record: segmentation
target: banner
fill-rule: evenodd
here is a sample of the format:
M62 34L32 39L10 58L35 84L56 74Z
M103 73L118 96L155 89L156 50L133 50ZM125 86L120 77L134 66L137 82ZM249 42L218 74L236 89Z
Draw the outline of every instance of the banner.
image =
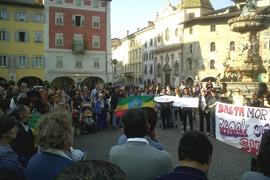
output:
M115 111L115 115L116 117L120 117L129 109L134 108L151 107L153 108L155 105L154 101L153 100L154 97L152 96L130 96L128 97L123 99L119 101L117 107Z
M217 103L216 110L216 138L221 141L233 146L241 149L246 152L256 155L258 152L262 135L266 130L270 129L270 108L261 108L245 106L237 106L230 104L221 103Z
M190 98L171 96L165 95L164 96L160 96L154 97L154 101L158 103L166 103L173 102L173 106L178 107L185 107L198 108L199 100L198 98L194 98L190 97Z

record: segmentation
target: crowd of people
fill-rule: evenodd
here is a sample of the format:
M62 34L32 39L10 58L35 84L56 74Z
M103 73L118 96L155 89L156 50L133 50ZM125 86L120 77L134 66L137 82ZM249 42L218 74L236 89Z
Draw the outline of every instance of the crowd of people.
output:
M51 179L72 177L67 174L82 174L86 177L98 178L102 176L112 180L113 176L108 174L115 174L115 179L207 179L207 174L210 165L213 152L213 147L207 136L211 134L215 137L215 106L217 101L222 101L221 96L222 92L210 81L205 84L199 83L192 88L182 85L173 89L169 86L162 88L158 86L141 89L137 87L115 87L109 86L101 88L98 84L92 91L87 87L71 87L67 90L51 88L45 88L29 89L26 83L22 83L19 87L0 88L0 179ZM110 162L99 161L83 163L86 158L86 153L73 148L73 141L79 128L81 134L84 124L91 125L95 132L108 129L109 123L114 128L122 126L124 134L119 137L116 145L111 148L109 157ZM185 107L174 107L169 103L160 103L156 108L139 108L129 109L120 120L113 115L119 101L125 97L138 95L146 95L157 96L168 95L188 98L199 97L199 105L197 109ZM179 166L175 168L170 154L166 151L165 147L156 137L155 128L160 118L163 129L174 127L174 121L179 119L183 124L183 135L179 142L178 149ZM243 175L244 180L253 175L257 179L269 179L270 155L270 139L269 133L264 133L258 156L258 172L248 172ZM266 85L260 84L258 91L249 99L242 95L238 88L231 97L232 103L259 107L268 107L269 95ZM193 131L193 120L198 117L200 121L199 131ZM206 132L204 132L204 121L206 121ZM101 174L95 167L103 169ZM186 129L188 120L190 131ZM91 174L86 171L93 171Z

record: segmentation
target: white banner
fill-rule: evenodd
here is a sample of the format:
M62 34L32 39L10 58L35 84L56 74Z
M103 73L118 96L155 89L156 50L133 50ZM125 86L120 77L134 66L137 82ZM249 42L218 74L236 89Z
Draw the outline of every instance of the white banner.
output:
M165 96L160 96L154 97L154 101L158 103L166 103L173 102L173 106L178 107L185 107L198 108L199 100L198 98L191 98L193 97L187 98L173 96L163 95Z
M221 141L233 146L241 149L246 152L256 155L258 153L261 137L266 130L270 129L270 108L262 108L243 106L237 106L229 104L221 103L217 103L216 110L216 138Z

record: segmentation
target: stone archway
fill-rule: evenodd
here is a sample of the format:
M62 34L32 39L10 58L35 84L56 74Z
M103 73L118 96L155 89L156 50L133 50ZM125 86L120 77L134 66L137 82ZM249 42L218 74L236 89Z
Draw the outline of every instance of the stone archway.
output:
M51 86L55 88L60 88L67 89L71 86L75 84L75 82L72 78L68 77L59 77L55 78L55 79L51 81Z
M88 87L90 90L96 88L94 87L98 84L102 84L102 85L104 84L104 80L98 77L92 76L94 77L88 77L83 80L83 85Z
M39 77L28 76L26 77L24 77L17 81L17 85L19 85L23 82L27 83L28 87L31 88L34 86L39 86L43 85L43 83L42 79L38 78Z

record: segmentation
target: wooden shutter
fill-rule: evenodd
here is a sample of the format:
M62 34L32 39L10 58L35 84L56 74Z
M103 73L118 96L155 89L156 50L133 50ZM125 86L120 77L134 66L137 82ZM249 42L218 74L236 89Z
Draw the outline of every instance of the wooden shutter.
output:
M28 56L25 56L25 67L28 68L30 67L30 61Z
M42 60L42 64L43 62L42 67L42 68L46 68L46 59L43 55Z
M75 26L75 16L73 14L72 19L72 25Z
M35 61L36 57L34 56L32 56L31 61L31 67L34 68L35 68Z
M15 39L17 43L19 40L19 32L17 31L15 31Z
M26 42L30 42L30 33L29 32L25 32L25 38Z

